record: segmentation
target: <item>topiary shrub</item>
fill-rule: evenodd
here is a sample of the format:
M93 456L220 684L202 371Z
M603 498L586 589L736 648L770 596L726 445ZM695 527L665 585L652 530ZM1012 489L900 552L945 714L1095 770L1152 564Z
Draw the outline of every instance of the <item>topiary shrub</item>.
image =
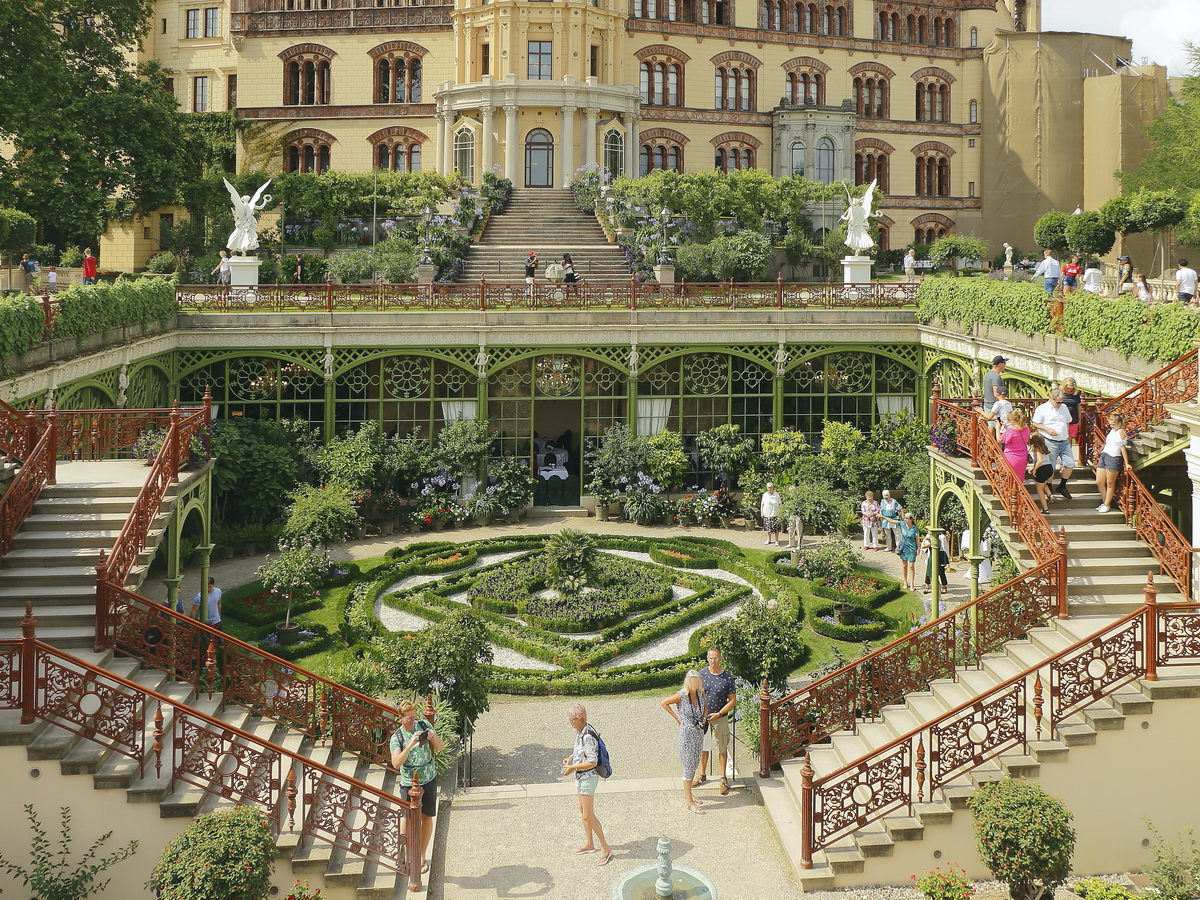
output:
M784 690L790 672L806 659L809 650L800 633L800 624L779 605L751 598L743 603L735 616L719 620L711 626L708 635L711 644L720 648L726 665L735 676L757 685L765 679L772 690Z
M1136 900L1136 894L1122 885L1109 882L1097 877L1079 881L1070 890L1087 900Z
M1072 824L1072 815L1061 802L1037 785L1008 779L982 784L968 802L973 817L980 859L998 880L1007 884L1012 900L1037 900L1052 893L1069 875L1076 834Z
M547 585L565 594L578 594L586 585L596 580L597 551L594 538L576 529L565 528L559 533L550 537L545 546L546 580Z
M168 843L146 886L159 900L191 900L202 897L206 900L264 900L268 897L277 844L270 822L262 811L246 806L200 815L178 836Z

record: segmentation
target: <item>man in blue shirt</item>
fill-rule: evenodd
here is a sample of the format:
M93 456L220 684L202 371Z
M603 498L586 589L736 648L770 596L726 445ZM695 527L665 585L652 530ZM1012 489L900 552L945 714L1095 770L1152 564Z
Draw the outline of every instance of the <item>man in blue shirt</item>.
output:
M705 749L701 752L699 783L707 781L706 772L710 749L715 742L719 760L720 782L719 792L723 795L728 793L727 769L730 738L730 716L736 705L737 699L734 678L721 664L721 651L715 647L710 647L707 652L708 666L700 671L708 712L709 729Z

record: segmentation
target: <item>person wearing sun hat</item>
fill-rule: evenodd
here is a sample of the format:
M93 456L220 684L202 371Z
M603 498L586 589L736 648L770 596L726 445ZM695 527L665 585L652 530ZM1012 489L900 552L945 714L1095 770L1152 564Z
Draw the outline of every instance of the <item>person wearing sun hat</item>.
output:
M538 260L536 251L530 250L524 264L525 270L525 280L528 285L533 285L538 265Z

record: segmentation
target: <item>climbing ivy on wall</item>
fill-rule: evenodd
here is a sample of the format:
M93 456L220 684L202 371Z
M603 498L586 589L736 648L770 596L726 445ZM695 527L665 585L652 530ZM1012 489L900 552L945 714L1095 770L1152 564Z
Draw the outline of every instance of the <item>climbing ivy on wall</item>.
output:
M26 352L36 346L41 340L44 322L44 314L40 302L30 297L20 295L0 298L0 359Z
M1048 331L1050 315L1045 293L1040 286L1026 283L1004 283L985 278L947 278L935 277L924 280L918 291L918 310L915 318L924 324L935 323L943 326L948 319L961 323L965 333L970 334L978 324L999 325L1030 336Z

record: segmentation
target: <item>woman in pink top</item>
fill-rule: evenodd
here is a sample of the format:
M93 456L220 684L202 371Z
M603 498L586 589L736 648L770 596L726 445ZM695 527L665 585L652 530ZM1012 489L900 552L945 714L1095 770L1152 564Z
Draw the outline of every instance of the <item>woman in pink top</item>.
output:
M1007 426L1001 438L1006 459L1016 475L1019 481L1023 481L1026 475L1028 464L1028 447L1030 436L1028 417L1023 409L1018 408L1009 413Z

